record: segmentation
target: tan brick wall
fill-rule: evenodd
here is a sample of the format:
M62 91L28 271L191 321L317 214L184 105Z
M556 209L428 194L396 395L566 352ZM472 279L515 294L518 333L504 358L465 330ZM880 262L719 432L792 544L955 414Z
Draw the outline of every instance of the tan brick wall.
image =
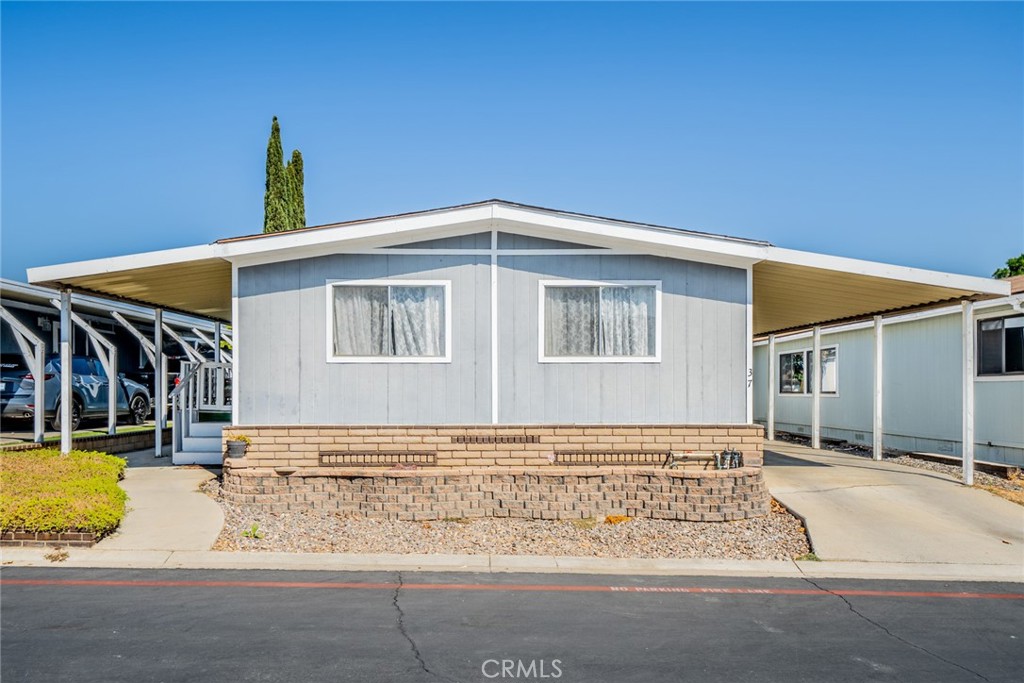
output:
M567 451L671 451L678 453L712 454L731 447L743 453L744 465L758 467L762 461L763 428L759 425L480 425L458 426L390 425L372 426L318 425L242 425L223 430L225 439L234 434L245 434L253 440L241 467L267 467L318 468L320 452L401 453L431 453L436 459L435 467L551 467L556 454Z
M489 467L434 469L422 471L398 471L314 468L283 475L273 469L227 466L224 472L223 495L230 501L269 512L324 510L370 517L406 520L432 520L448 518L512 517L534 519L574 519L619 514L635 517L697 521L730 521L767 514L769 501L760 466L707 471L615 467L526 469Z

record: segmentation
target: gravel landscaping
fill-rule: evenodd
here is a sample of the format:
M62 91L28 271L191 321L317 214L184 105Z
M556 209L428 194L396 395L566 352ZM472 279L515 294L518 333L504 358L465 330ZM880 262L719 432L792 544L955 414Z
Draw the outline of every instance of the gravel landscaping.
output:
M772 512L764 517L732 522L687 522L633 518L614 525L601 520L548 521L495 518L417 522L372 519L324 511L273 514L248 510L245 506L228 503L220 498L218 480L212 480L203 487L223 508L226 524L213 550L354 553L535 555L656 558L789 559L810 552L801 522L773 500Z

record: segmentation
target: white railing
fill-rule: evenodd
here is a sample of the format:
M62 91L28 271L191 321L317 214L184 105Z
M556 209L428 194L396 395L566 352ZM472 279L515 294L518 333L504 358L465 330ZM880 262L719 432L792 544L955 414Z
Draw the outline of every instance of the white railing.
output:
M200 412L231 412L232 386L231 364L212 362L195 363L191 362L181 362L181 378L169 396L172 403L172 420L173 448L175 452L181 452L184 443L183 438L190 436L192 423L197 419Z

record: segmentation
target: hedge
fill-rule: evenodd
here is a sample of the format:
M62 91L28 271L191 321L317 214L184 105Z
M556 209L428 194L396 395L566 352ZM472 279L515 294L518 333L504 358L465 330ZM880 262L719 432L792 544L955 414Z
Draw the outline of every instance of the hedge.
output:
M127 496L117 483L122 478L126 464L125 460L105 453L76 451L63 455L56 449L40 449L31 451L3 453L0 457L0 531L51 532L91 532L101 537L113 531L125 515Z

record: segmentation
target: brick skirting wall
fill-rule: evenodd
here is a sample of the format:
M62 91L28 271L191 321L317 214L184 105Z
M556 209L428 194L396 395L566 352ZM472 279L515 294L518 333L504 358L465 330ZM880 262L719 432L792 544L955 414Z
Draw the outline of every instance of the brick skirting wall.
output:
M73 450L96 451L111 454L130 452L154 447L154 433L151 429L147 431L131 432L113 435L101 435L85 437L73 437L72 446ZM42 448L60 448L60 441L51 441L42 443L11 444L0 447L0 451L17 451L34 450ZM170 426L162 433L162 441L165 446L170 444L172 439L172 432Z
M42 547L53 546L90 547L96 543L96 536L90 532L27 532L10 531L0 533L0 546L11 547Z
M696 521L730 521L767 514L769 497L761 474L763 431L759 425L689 426L644 425L554 426L323 426L237 426L224 430L224 437L243 433L253 440L244 458L226 458L222 491L227 500L268 512L320 510L399 520L433 520L445 518L509 517L535 519L575 519L616 514L661 519ZM713 453L732 448L743 454L743 467L715 470ZM670 468L670 453L685 457Z
M568 464L580 453L608 454L591 458L587 464L630 464L630 460L637 460L635 466L661 465L667 452L711 455L731 447L741 452L745 466L759 467L762 463L763 427L753 425L542 425L446 426L244 425L224 429L224 440L234 434L244 434L252 440L245 459L249 467L320 468L322 454L330 464L337 464L340 454L357 454L362 460L349 459L348 465L393 466L400 460L392 456L376 464L370 454L415 454L412 460L438 467L545 467ZM649 454L642 459L638 453Z

